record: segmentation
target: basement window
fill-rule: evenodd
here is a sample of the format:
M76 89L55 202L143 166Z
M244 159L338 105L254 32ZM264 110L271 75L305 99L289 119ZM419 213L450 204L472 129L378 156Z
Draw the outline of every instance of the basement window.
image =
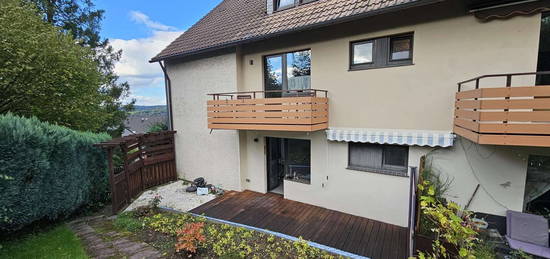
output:
M408 65L412 65L413 47L413 34L410 33L390 36L351 42L350 45L350 70L358 70L378 68L399 66Z
M409 150L408 146L379 144L363 143L349 143L348 169L355 170L399 176L407 177L408 165L408 156Z

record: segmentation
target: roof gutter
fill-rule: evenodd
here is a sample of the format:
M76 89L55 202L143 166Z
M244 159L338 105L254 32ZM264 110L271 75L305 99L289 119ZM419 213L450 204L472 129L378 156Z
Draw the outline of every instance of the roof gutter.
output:
M188 56L196 55L227 48L235 47L239 45L255 42L280 36L286 34L316 29L328 26L352 21L387 13L399 11L415 7L429 5L446 1L447 0L417 0L411 2L368 12L322 22L301 27L278 32L274 33L231 42L224 44L203 49L164 57L154 57L149 62L151 63L171 59L175 59Z
M169 130L174 130L173 123L172 95L171 90L171 81L168 75L165 64L161 61L158 61L159 64L163 72L165 80L165 89L167 106L168 114L168 126Z
M496 5L480 8L473 9L469 10L469 13L473 13L482 11L494 9L511 6L517 5L534 2L538 2L540 0L523 0L525 1L513 2L504 4Z

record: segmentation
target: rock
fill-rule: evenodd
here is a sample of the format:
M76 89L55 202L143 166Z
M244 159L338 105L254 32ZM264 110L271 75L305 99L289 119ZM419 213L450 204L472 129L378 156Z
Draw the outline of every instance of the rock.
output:
M190 186L186 188L186 192L196 192L197 188L196 186Z

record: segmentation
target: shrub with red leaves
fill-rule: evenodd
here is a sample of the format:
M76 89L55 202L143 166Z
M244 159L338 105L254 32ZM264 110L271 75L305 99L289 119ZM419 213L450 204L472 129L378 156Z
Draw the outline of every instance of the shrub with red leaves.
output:
M177 231L177 242L175 246L176 252L185 251L192 255L197 253L197 247L200 242L204 242L206 239L203 234L204 222L199 222L197 223L187 223L182 230Z

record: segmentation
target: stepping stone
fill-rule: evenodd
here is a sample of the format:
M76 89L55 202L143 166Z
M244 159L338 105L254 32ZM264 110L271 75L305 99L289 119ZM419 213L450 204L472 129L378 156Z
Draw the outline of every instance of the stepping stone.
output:
M160 252L151 249L147 249L147 250L142 251L129 257L129 259L152 259L161 258L161 256Z

